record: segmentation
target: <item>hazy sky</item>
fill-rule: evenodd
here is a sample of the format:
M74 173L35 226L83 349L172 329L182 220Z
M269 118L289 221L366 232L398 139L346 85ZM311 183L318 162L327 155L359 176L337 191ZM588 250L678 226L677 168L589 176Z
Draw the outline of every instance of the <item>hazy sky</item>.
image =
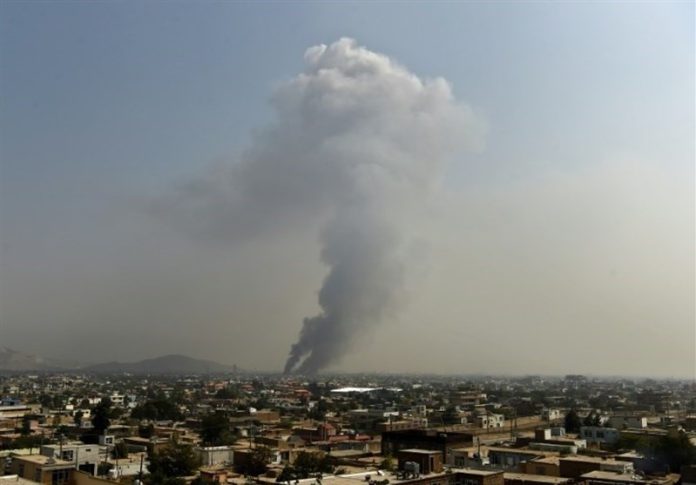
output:
M447 153L436 184L406 227L413 242L398 308L362 327L332 370L513 373L580 373L679 376L696 376L694 160L694 2L433 3L33 2L0 2L0 345L49 356L91 361L136 359L180 352L260 370L281 369L305 319L320 312L316 296L328 271L319 254L326 244L321 217L310 210L267 214L267 199L254 194L242 227L237 216L225 220L190 210L178 198L194 189L208 197L215 181L235 179L237 166L259 160L268 133L288 122L278 95L308 69L305 50L346 37L393 60L426 83L444 77L451 87L451 102L469 110L479 129L476 142ZM324 204L308 191L309 208ZM401 145L419 138L406 131ZM284 187L286 182L251 178Z

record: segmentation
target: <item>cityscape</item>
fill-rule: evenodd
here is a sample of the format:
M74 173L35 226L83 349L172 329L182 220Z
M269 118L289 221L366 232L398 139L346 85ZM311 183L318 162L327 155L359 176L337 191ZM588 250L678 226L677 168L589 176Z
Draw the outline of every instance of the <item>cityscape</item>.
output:
M220 484L353 484L357 483L436 484L510 484L665 485L694 483L696 471L696 385L691 381L588 377L580 375L519 377L372 375L324 375L318 378L233 371L222 374L112 373L48 372L7 374L1 378L0 442L5 469L1 484L21 483L106 485L111 483Z
M696 0L539 1L535 0L0 0L0 485L696 485Z

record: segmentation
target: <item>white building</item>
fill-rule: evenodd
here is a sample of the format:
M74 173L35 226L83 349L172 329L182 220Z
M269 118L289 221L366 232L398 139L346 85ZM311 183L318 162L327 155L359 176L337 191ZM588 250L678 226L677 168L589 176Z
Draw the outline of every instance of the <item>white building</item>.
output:
M193 449L198 455L203 466L209 466L223 464L230 464L234 463L233 447L229 446L209 446L207 447L197 447Z
M559 409L544 409L542 412L542 419L548 421L554 421L562 419L563 415Z
M476 423L478 427L483 428L503 428L505 424L505 420L504 415L491 413L485 413L487 414L478 415L476 418Z
M615 428L607 428L599 426L582 426L580 430L580 436L587 441L588 444L611 444L617 442L620 436L620 432Z
M620 415L616 415L609 418L609 422L611 426L618 429L631 428L636 428L643 429L648 427L648 418L645 416L634 416Z
M41 455L66 461L71 462L80 470L89 472L93 475L97 473L97 466L100 460L100 447L95 444L84 444L80 442L73 442L69 443L45 445L41 446Z

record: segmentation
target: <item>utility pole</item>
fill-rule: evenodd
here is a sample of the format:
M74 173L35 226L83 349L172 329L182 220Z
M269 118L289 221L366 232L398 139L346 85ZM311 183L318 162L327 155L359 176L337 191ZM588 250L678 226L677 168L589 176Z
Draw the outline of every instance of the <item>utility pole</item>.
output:
M143 467L144 455L141 451L140 455L140 459L139 478L139 485L142 484L143 474Z

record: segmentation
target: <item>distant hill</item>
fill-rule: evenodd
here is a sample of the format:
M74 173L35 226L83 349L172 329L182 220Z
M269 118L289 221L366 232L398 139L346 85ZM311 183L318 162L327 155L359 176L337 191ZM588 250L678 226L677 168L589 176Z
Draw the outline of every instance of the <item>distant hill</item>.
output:
M166 355L160 357L129 363L112 362L93 365L81 368L82 371L96 373L121 373L144 374L198 374L232 372L236 369L232 366L229 366L212 361L197 359L182 355Z
M0 347L0 371L18 372L29 371L39 371L62 370L72 366L58 360L48 359L32 354L18 351L5 347Z

